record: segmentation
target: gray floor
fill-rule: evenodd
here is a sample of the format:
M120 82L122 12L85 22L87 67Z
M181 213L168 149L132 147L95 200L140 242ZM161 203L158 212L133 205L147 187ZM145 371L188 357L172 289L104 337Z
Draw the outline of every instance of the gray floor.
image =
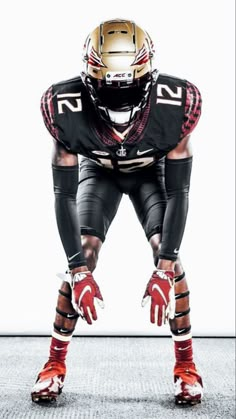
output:
M31 403L30 392L38 371L47 359L50 337L0 337L0 418L18 419L25 418L72 418L84 419L99 418L115 419L188 418L235 418L235 340L231 338L194 338L195 361L203 377L205 389L204 399L200 405L189 407L177 407L173 401L172 372L174 360L172 338L136 337L74 337L71 343L67 363L67 375L63 392L56 404L48 406L42 406Z

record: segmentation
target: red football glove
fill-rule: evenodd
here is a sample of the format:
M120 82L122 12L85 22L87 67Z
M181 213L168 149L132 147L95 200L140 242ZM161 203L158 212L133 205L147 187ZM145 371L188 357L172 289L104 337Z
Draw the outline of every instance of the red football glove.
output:
M72 285L71 283L72 291L72 304L74 308L82 317L88 324L92 324L92 320L97 320L97 314L94 302L97 301L102 309L104 308L104 304L102 295L99 288L92 275L90 271L76 273L72 278Z
M174 283L174 271L167 271L158 269L154 271L150 280L147 285L143 298L142 303L143 308L151 297L150 322L160 326L164 325L169 319L173 319L175 314L175 306Z

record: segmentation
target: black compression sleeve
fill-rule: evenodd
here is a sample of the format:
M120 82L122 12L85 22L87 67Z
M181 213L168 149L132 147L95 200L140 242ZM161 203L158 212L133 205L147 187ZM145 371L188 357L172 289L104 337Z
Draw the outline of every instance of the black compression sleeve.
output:
M159 258L171 260L175 261L177 259L178 253L182 240L185 228L188 210L190 181L192 166L192 157L180 159L166 159L165 172L165 181L168 200L167 206L164 219L162 235L162 243Z
M81 237L79 221L76 203L76 197L78 185L78 165L72 166L58 166L52 165L53 179L55 199L55 210L58 229L64 250L67 257L69 270L76 267L86 265L86 262L84 258L81 242Z

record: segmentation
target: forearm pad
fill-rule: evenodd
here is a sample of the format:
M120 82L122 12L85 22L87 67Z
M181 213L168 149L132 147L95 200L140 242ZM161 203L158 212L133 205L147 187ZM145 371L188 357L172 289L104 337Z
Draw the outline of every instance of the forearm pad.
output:
M182 240L185 228L188 210L190 181L192 166L192 157L180 159L166 159L165 172L165 180L167 196L168 200L164 220L163 226L161 248L159 258L171 260L175 261L177 259L178 253Z
M77 209L76 198L78 186L78 165L72 166L58 166L52 165L53 180L55 199L55 210L57 225L62 244L67 257L69 270L77 267L86 265L86 262L84 258L81 242L81 237L79 219Z

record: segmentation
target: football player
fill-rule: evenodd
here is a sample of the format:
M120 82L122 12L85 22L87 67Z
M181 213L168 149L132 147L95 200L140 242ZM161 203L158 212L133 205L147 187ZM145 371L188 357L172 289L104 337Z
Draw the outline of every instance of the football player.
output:
M181 404L195 404L201 402L203 391L203 382L194 362L190 320L189 291L184 270L179 257L179 252L186 224L192 163L190 136L198 122L201 112L201 96L197 87L187 80L160 73L153 64L154 46L148 33L131 20L115 19L103 22L89 34L85 42L83 53L83 70L78 77L54 84L42 95L41 110L45 124L53 139L52 169L55 198L55 212L59 234L67 259L68 270L62 277L62 282L57 302L56 313L48 360L41 370L33 387L31 395L34 402L55 400L62 390L66 372L66 357L69 344L79 316L89 324L97 320L96 301L103 307L103 297L93 275L101 248L124 193L129 196L152 250L155 266L144 291L142 305L150 304L150 322L160 327L168 322L173 339L176 360L173 371L174 391L175 402Z

